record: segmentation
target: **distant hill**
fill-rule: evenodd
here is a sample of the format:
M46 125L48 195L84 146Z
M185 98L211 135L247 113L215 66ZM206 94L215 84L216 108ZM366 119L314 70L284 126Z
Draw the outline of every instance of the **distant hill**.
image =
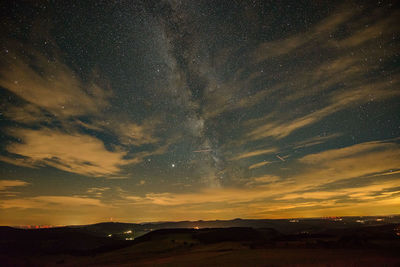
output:
M99 223L91 225L82 226L78 227L93 234L101 236L107 236L110 234L119 234L130 230L134 232L134 238L154 230L160 229L183 228L216 228L239 227L264 228L271 228L285 234L293 234L304 231L311 232L321 231L325 229L337 229L353 227L359 227L388 224L393 223L400 223L400 216L380 217L370 216L372 217L354 217L330 218L320 219L322 218L286 219L236 219L232 220L194 221L166 222L144 223L140 224L136 223L123 223L113 222Z

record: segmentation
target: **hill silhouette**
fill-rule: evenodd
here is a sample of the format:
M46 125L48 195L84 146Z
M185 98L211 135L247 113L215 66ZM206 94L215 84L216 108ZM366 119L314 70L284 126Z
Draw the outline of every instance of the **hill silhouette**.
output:
M398 266L400 262L400 227L396 218L383 222L370 219L370 223L361 223L354 219L346 218L345 222L322 219L307 219L303 221L283 220L242 220L220 221L171 222L137 224L121 223L102 223L89 225L43 229L18 229L10 227L0 227L0 260L3 266L21 266L62 264L67 266L128 265L170 265L193 266L193 262L199 265L240 266L249 263L255 266L262 265L267 261L274 265L298 264L302 265L323 264L329 263L333 266L353 265L376 266L384 264L388 266ZM225 225L234 227L201 227L209 225ZM256 225L262 227L249 227Z

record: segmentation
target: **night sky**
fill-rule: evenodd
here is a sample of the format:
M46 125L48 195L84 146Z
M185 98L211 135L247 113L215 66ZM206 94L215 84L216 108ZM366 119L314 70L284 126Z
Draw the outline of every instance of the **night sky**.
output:
M59 225L92 223L111 220L129 222L249 218L283 218L358 215L379 215L400 213L400 104L399 9L395 1L177 1L0 1L0 225L46 224Z

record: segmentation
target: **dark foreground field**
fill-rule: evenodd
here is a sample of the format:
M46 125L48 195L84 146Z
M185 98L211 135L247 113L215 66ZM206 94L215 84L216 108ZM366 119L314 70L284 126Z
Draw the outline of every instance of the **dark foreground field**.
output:
M109 232L117 226L119 232L126 230L120 224L96 226L96 231L89 227L43 229L39 230L24 230L4 227L0 229L1 237L0 258L1 266L156 266L400 266L400 247L399 224L348 226L329 225L318 223L311 228L300 223L293 232L289 228L286 234L271 228L234 227L226 228L204 228L196 229L190 228L160 229L152 231L133 240L124 240L118 235L114 238L102 235L99 227ZM299 232L297 228L303 228Z

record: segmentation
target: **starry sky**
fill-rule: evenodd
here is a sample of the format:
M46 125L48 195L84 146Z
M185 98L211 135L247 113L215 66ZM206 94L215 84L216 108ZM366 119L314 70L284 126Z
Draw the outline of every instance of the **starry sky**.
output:
M280 218L361 215L380 215L400 213L400 170L399 9L395 1L181 1L175 0L145 1L0 1L0 225L46 224L59 225L92 223L111 220L129 222L250 218Z

